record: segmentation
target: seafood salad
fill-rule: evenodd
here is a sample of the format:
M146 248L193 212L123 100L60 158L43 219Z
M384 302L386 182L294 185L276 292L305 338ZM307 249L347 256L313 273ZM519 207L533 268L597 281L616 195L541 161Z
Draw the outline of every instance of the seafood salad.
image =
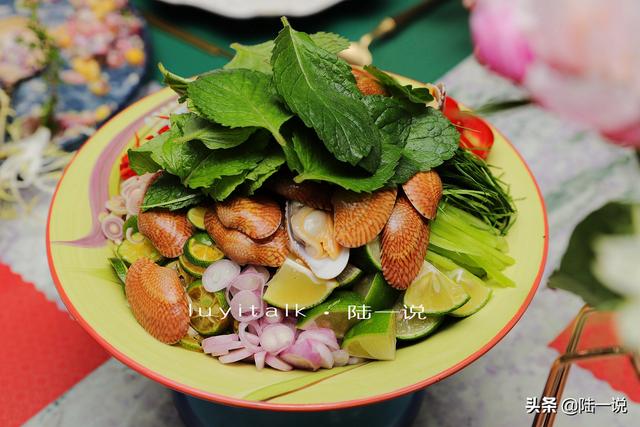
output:
M371 360L393 360L398 346L436 334L440 325L491 308L491 294L514 284L503 272L513 263L505 237L517 214L507 188L488 166L493 136L490 130L474 136L466 124L483 120L460 108L439 85L405 85L376 67L354 68L337 56L348 45L347 39L328 33L307 34L293 29L283 17L283 28L274 40L251 46L232 44L237 54L225 67L192 79L181 78L160 66L167 85L174 89L187 111L167 117L167 125L127 152L120 163L120 192L110 199L101 220L104 234L113 244L114 256L109 260L125 291L125 297L137 322L158 341L211 355L222 363L247 362L279 370L329 368Z

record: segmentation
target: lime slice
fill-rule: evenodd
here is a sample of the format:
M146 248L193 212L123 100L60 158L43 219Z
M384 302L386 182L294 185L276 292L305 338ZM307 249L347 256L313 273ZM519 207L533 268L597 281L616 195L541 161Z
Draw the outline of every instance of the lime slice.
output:
M191 351L199 352L203 352L200 342L195 338L188 335L187 335L180 340L178 344L181 347Z
M187 217L190 222L197 228L201 230L205 230L204 217L207 210L203 207L192 207L187 213Z
M381 360L392 360L395 358L396 344L396 324L395 313L390 312L376 312L371 315L371 318L361 321L354 326L346 333L341 347L348 352L350 356Z
M184 287L185 286L186 286L194 281L194 279L191 275L187 274L181 266L179 261L178 260L174 260L165 265L165 267L175 270L177 272L180 279Z
M133 229L132 233L136 233L139 231L138 228L138 219L137 215L133 215L126 220L123 225L123 235L126 235L127 230L131 228Z
M398 340L414 340L424 338L433 332L441 323L445 316L433 315L427 315L423 313L412 313L408 307L405 307L401 300L393 307L396 315L396 336Z
M202 267L207 267L214 262L224 257L224 254L215 245L207 233L197 233L186 241L184 248L184 256L191 264Z
M195 278L201 278L203 273L206 269L206 267L199 266L192 263L187 259L184 254L178 258L180 266L184 272Z
M276 307L292 311L310 308L319 304L325 300L339 284L334 280L323 280L316 277L307 267L300 264L289 258L287 258L284 263L273 276L268 283L268 286L263 298L268 303Z
M297 323L297 328L304 330L318 328L328 328L333 330L338 338L342 338L346 332L350 328L359 321L355 315L348 314L359 306L363 306L363 301L359 294L349 291L337 291L327 300L304 313L306 317L300 317Z
M338 287L346 287L356 282L360 278L361 278L364 273L361 269L350 264L348 264L345 268L335 279L338 283Z
M228 328L231 324L231 317L224 314L229 308L226 300L224 291L220 291L212 293L205 290L201 280L196 280L187 287L187 292L191 301L191 317L190 322L192 327L199 333L206 336L217 334Z
M132 264L140 258L147 258L155 262L157 262L163 259L162 255L160 254L149 240L140 233L134 233L131 237L132 240L141 243L134 243L126 238L117 248L116 251L117 256L130 266Z
M470 297L461 285L457 284L427 261L425 261L417 277L411 284L407 290L404 297L404 304L410 308L413 307L417 312L418 308L427 314L443 314L448 313L460 307L468 301Z
M367 276L354 286L354 291L361 295L364 301L364 304L374 311L385 309L392 307L398 297L398 291L389 286L382 274L379 272L372 275Z
M469 301L457 309L448 314L452 315L452 316L463 317L469 316L476 313L486 305L492 296L492 289L486 286L483 281L463 268L458 268L447 273L447 276L453 281L461 285L470 296Z
M350 261L356 266L365 271L372 273L382 270L380 258L380 240L376 237L375 239L363 246L350 250Z
M109 261L116 275L122 284L124 285L125 283L127 271L128 270L126 264L119 258L109 258Z

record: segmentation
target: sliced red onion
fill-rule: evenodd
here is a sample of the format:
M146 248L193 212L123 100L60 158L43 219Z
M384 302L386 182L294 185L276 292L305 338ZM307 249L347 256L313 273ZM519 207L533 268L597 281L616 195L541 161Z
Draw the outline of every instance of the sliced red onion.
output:
M314 340L310 340L313 350L319 355L320 359L320 366L326 369L331 369L334 365L334 358L331 350L324 344L320 342Z
M282 371L289 371L293 369L293 367L284 361L277 357L272 355L267 354L265 359L265 363L275 369Z
M338 350L340 347L337 341L334 331L328 328L316 328L318 329L313 329L302 331L299 336L298 340L304 340L309 339L317 341L323 343L333 351Z
M101 227L102 231L106 238L114 241L118 240L122 240L123 236L123 227L124 223L123 219L114 215L110 214L105 216L102 220Z
M254 354L254 360L256 367L258 370L262 370L264 368L266 359L267 353L266 351L262 351Z
M235 341L238 341L239 338L237 334L228 334L224 335L221 335L209 337L204 339L202 343L203 350L207 353L206 347L210 345L217 345L227 343Z
M349 357L347 364L350 365L352 365L362 363L366 361L366 359L358 357Z
M134 229L130 227L126 230L125 235L126 239L130 242L134 244L139 244L143 242L145 237L141 235L137 238L133 238L134 230Z
M251 291L240 291L234 295L230 302L231 312L232 316L237 320L241 322L246 322L260 318L263 312L263 301Z
M270 307L265 310L265 315L262 319L263 324L271 324L282 323L284 319L283 312L279 309L272 307Z
M334 351L333 352L334 366L346 366L349 360L349 355L347 351L342 349Z
M279 357L286 362L298 368L316 371L321 365L321 357L313 348L309 339L305 340L299 340L280 354Z
M229 353L229 354L221 356L218 360L222 363L226 364L240 361L252 355L252 352L246 349L240 349Z
M263 349L272 354L277 354L292 345L295 339L295 333L287 326L283 324L269 324L271 325L266 325L260 337L260 344Z
M261 275L265 282L266 284L270 278L270 274L268 270L263 266L255 265L249 265L244 269L243 273L255 273Z
M207 351L203 351L214 356L220 356L228 354L230 350L234 350L244 348L244 344L238 340L233 342L225 343L215 345L211 345L207 346Z
M203 272L202 280L204 288L209 292L216 292L227 287L240 273L240 266L231 260L225 259L221 259L214 262Z
M125 200L122 196L118 195L113 197L105 202L105 208L112 213L117 216L124 216L127 212L125 204Z
M248 350L252 353L258 352L261 348L259 346L260 340L258 336L247 332L247 327L250 325L246 322L240 322L238 329L238 334L240 341L244 346Z
M140 207L142 204L145 192L145 188L133 188L130 192L126 199L125 203L126 211L129 215L138 215L140 211Z
M254 320L250 322L247 330L252 333L258 336L262 335L262 330L263 330L261 322L262 322L262 318L259 320Z
M235 277L235 279L231 282L229 286L234 288L240 291L244 290L251 291L261 290L266 282L260 274L251 272L243 272L243 273Z

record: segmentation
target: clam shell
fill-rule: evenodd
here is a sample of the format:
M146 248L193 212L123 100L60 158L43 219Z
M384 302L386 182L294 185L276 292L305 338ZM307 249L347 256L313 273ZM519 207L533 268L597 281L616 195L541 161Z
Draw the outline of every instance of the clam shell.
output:
M388 94L384 87L368 72L362 69L352 67L352 73L356 80L356 84L360 92L365 96L370 95L382 95L386 96Z
M186 294L176 271L169 268L159 266L147 258L141 258L132 264L127 273L125 283L126 296L134 316L140 325L155 338L164 343L171 344L177 342L186 335L189 327L189 306Z
M388 283L394 288L402 290L406 289L416 277L424 261L429 241L429 226L415 209L404 195L400 195L397 200L388 222L382 231L381 248L381 262L383 274Z
M417 173L402 186L405 193L415 209L423 216L428 219L434 219L437 213L438 205L442 196L443 190L442 182L437 172L431 169L430 171Z
M317 182L307 181L300 183L295 183L292 179L283 177L279 177L269 182L269 188L277 194L288 200L293 200L302 203L315 209L327 210L328 211L332 210L331 199L332 188L328 185Z
M224 227L239 230L253 239L264 239L276 232L282 221L282 213L280 207L275 201L267 199L263 197L249 197L237 196L216 204L215 208L217 216Z
M288 253L287 234L283 226L279 226L275 233L265 239L255 240L240 231L224 227L214 209L208 209L205 215L205 228L222 252L229 258L235 262L242 265L251 264L273 267L278 267L283 264Z
M396 188L378 190L372 193L356 193L340 189L335 192L332 198L334 209L334 230L336 240L343 246L351 248L362 246L375 238L380 232L389 219L394 206L397 194Z
M193 225L187 218L186 213L175 212L167 210L150 210L152 211L141 212L138 216L138 226L140 233L149 239L157 250L165 257L170 258L174 258L182 255L184 245L194 231Z

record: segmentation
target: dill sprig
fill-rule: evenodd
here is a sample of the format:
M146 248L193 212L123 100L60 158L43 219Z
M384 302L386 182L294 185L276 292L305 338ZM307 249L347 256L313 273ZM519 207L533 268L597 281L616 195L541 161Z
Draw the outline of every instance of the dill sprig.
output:
M464 149L458 149L453 157L437 169L443 182L443 197L446 202L475 216L499 230L501 234L505 235L515 220L516 210L508 187L499 177L495 176L486 162Z

